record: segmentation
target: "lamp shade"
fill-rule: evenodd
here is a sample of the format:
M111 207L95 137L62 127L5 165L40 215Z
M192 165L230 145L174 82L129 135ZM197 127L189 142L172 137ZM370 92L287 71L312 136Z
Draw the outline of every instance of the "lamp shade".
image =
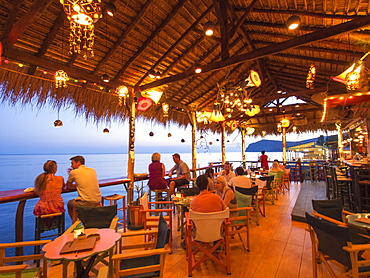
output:
M59 120L54 121L54 125L56 128L61 127L63 126L63 122L62 121L58 119Z
M281 126L284 127L289 127L290 123L290 121L288 119L284 118L281 120Z
M205 34L205 35L210 36L212 36L214 32L215 24L211 21L206 22L204 25L203 30Z
M299 16L294 15L290 17L289 18L286 23L288 29L291 30L297 29L299 27L301 20Z
M150 98L140 97L137 104L136 109L140 111L145 111L150 108L153 104L152 100Z
M197 75L198 74L202 72L202 67L199 63L195 63L197 64L194 64L194 71Z
M110 3L109 2L106 6L106 12L108 15L113 17L116 11L116 6L114 4Z
M104 128L103 131L104 135L105 134L109 133L109 129L108 128Z
M107 83L108 82L110 81L109 76L107 74L103 74L102 76L102 80Z
M159 101L163 93L164 92L154 91L156 90L151 90L149 91L144 91L140 94L145 98L149 98L150 99L157 104L158 104Z
M225 121L225 119L220 110L220 105L219 103L215 103L214 106L210 119L212 122L216 122Z

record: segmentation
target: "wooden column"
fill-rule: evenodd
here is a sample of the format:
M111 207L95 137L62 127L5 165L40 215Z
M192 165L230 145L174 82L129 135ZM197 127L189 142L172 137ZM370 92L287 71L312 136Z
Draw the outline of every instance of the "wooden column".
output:
M129 203L133 201L134 185L134 173L135 151L135 123L136 111L134 98L135 94L134 90L131 90L131 91L129 95L130 115L129 120L129 125L128 156L128 160L127 175L130 180L127 190L127 202Z
M344 158L343 145L342 143L343 139L341 124L336 124L336 126L338 134L338 153L339 159L343 159Z
M241 144L242 152L242 160L243 168L246 169L246 146L245 142L246 130L244 128L240 128L241 135L242 139L242 146Z
M367 149L366 147L367 157L369 157L370 155L370 118L366 118L366 123L365 121L366 125L367 137L364 139L366 139L365 143L366 141L366 145Z
M283 158L282 156L283 160L283 164L285 165L287 160L286 157L286 145L287 147L286 138L286 133L287 129L286 127L282 127L282 144Z
M221 122L222 131L221 142L221 147L222 159L222 163L223 165L226 161L226 150L225 143L226 135L225 122Z
M196 118L196 112L192 111L194 112L190 112L190 116L192 128L192 169L196 169L197 167L197 159L196 140L197 123ZM196 178L196 171L195 171L191 174L193 174L193 178Z

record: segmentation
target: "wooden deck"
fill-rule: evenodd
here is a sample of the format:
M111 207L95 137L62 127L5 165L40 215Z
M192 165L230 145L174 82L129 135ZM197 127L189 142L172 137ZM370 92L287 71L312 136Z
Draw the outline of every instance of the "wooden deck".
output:
M232 248L232 275L227 275L224 270L215 265L212 261L208 260L193 272L193 277L218 277L259 278L280 277L284 278L297 277L307 278L312 277L311 252L311 244L309 235L305 230L306 224L301 222L293 221L291 214L299 194L301 187L301 183L292 183L291 187L291 191L279 196L279 200L273 205L268 203L266 206L266 217L260 217L260 226L256 226L253 222L251 225L251 251L249 252L243 250L241 246ZM173 254L166 256L166 261L164 277L172 278L173 277L187 277L187 264L185 256L185 252L180 245L180 239L179 232L175 231L174 233ZM61 277L61 265L50 267L49 272L49 277ZM323 272L323 266L319 264L319 278L330 277L325 269ZM302 187L308 187L308 192L314 190L315 183L305 182ZM310 203L306 196L301 195L300 198L307 199L305 203ZM72 271L67 278L72 278ZM91 274L91 278L96 277Z

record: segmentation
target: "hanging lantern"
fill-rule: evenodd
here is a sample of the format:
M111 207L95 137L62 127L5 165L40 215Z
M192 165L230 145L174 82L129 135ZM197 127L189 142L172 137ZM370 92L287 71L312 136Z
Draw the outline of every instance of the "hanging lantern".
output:
M172 135L171 133L167 133L169 134L167 135L169 138L173 136Z
M255 129L256 128L251 127L247 127L246 130L246 134L248 135L252 135L254 133Z
M153 104L152 100L148 98L142 97L140 97L137 104L136 109L140 111L145 111L150 108Z
M54 125L57 129L58 128L63 126L63 122L62 121L58 119L59 120L54 121Z
M152 131L149 133L149 137L150 135L151 137L155 135L154 134Z
M119 98L119 102L118 105L121 106L122 106L122 104L126 105L126 99L128 95L128 88L126 86L122 85L121 85L116 88L116 94L117 94Z
M169 105L170 104L164 103L162 103L163 117L168 117Z
M181 143L185 143L185 139L181 139Z
M261 133L262 137L265 137L267 133L264 129Z
M109 129L108 128L104 128L103 131L104 134L108 134L109 133Z
M211 123L210 118L212 114L213 113L205 111L203 112L196 112L196 116L197 120L198 123L202 123L203 122L205 124Z
M282 132L282 124L279 122L277 125L277 130L278 132Z
M236 120L234 120L226 122L226 125L232 130L230 131L234 131L237 127L238 125Z
M141 93L142 97L143 97L151 99L154 103L158 104L159 101L163 93L164 92L154 91L156 90L152 90L150 91L145 91Z
M285 128L288 127L289 127L290 123L290 121L288 119L284 118L281 120L281 126Z
M310 66L306 80L306 88L310 89L314 89L314 83L316 76L316 69L314 65L312 63Z
M292 130L295 134L297 132L297 128L298 127L294 126L293 125Z
M225 119L220 110L220 104L218 103L214 103L214 107L210 118L211 121L216 122L225 121Z
M91 57L95 56L94 55L93 48L95 36L94 33L94 24L98 19L102 17L100 3L101 5L101 0L60 0L60 4L61 3L69 21L70 21L70 53L80 53L81 51L85 51L84 56L85 60L87 57L86 53L90 53Z
M66 83L68 80L69 79L67 74L66 72L62 70L59 70L55 72L55 84L56 88L64 87L65 88L67 87L67 83Z

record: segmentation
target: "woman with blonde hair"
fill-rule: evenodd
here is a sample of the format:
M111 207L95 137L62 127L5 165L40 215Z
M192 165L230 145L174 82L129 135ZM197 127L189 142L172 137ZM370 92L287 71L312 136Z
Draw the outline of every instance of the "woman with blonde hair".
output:
M64 180L62 176L55 176L57 169L57 162L49 160L43 165L44 172L36 177L34 184L34 189L35 193L39 195L40 199L36 204L33 211L34 215L42 215L60 212L65 212L64 203L61 194L62 190L64 186Z
M165 178L164 180L165 173L166 173L164 164L160 162L161 157L159 153L155 152L156 153L153 153L151 158L152 162L149 166L148 168L149 174L149 178L148 185L150 189L165 189L167 188L167 184Z
M235 195L232 189L227 185L226 178L223 176L219 176L215 178L215 186L216 194L218 194L224 202L226 206L230 208L230 209L235 208L237 208L237 200ZM233 216L232 214L229 216Z

